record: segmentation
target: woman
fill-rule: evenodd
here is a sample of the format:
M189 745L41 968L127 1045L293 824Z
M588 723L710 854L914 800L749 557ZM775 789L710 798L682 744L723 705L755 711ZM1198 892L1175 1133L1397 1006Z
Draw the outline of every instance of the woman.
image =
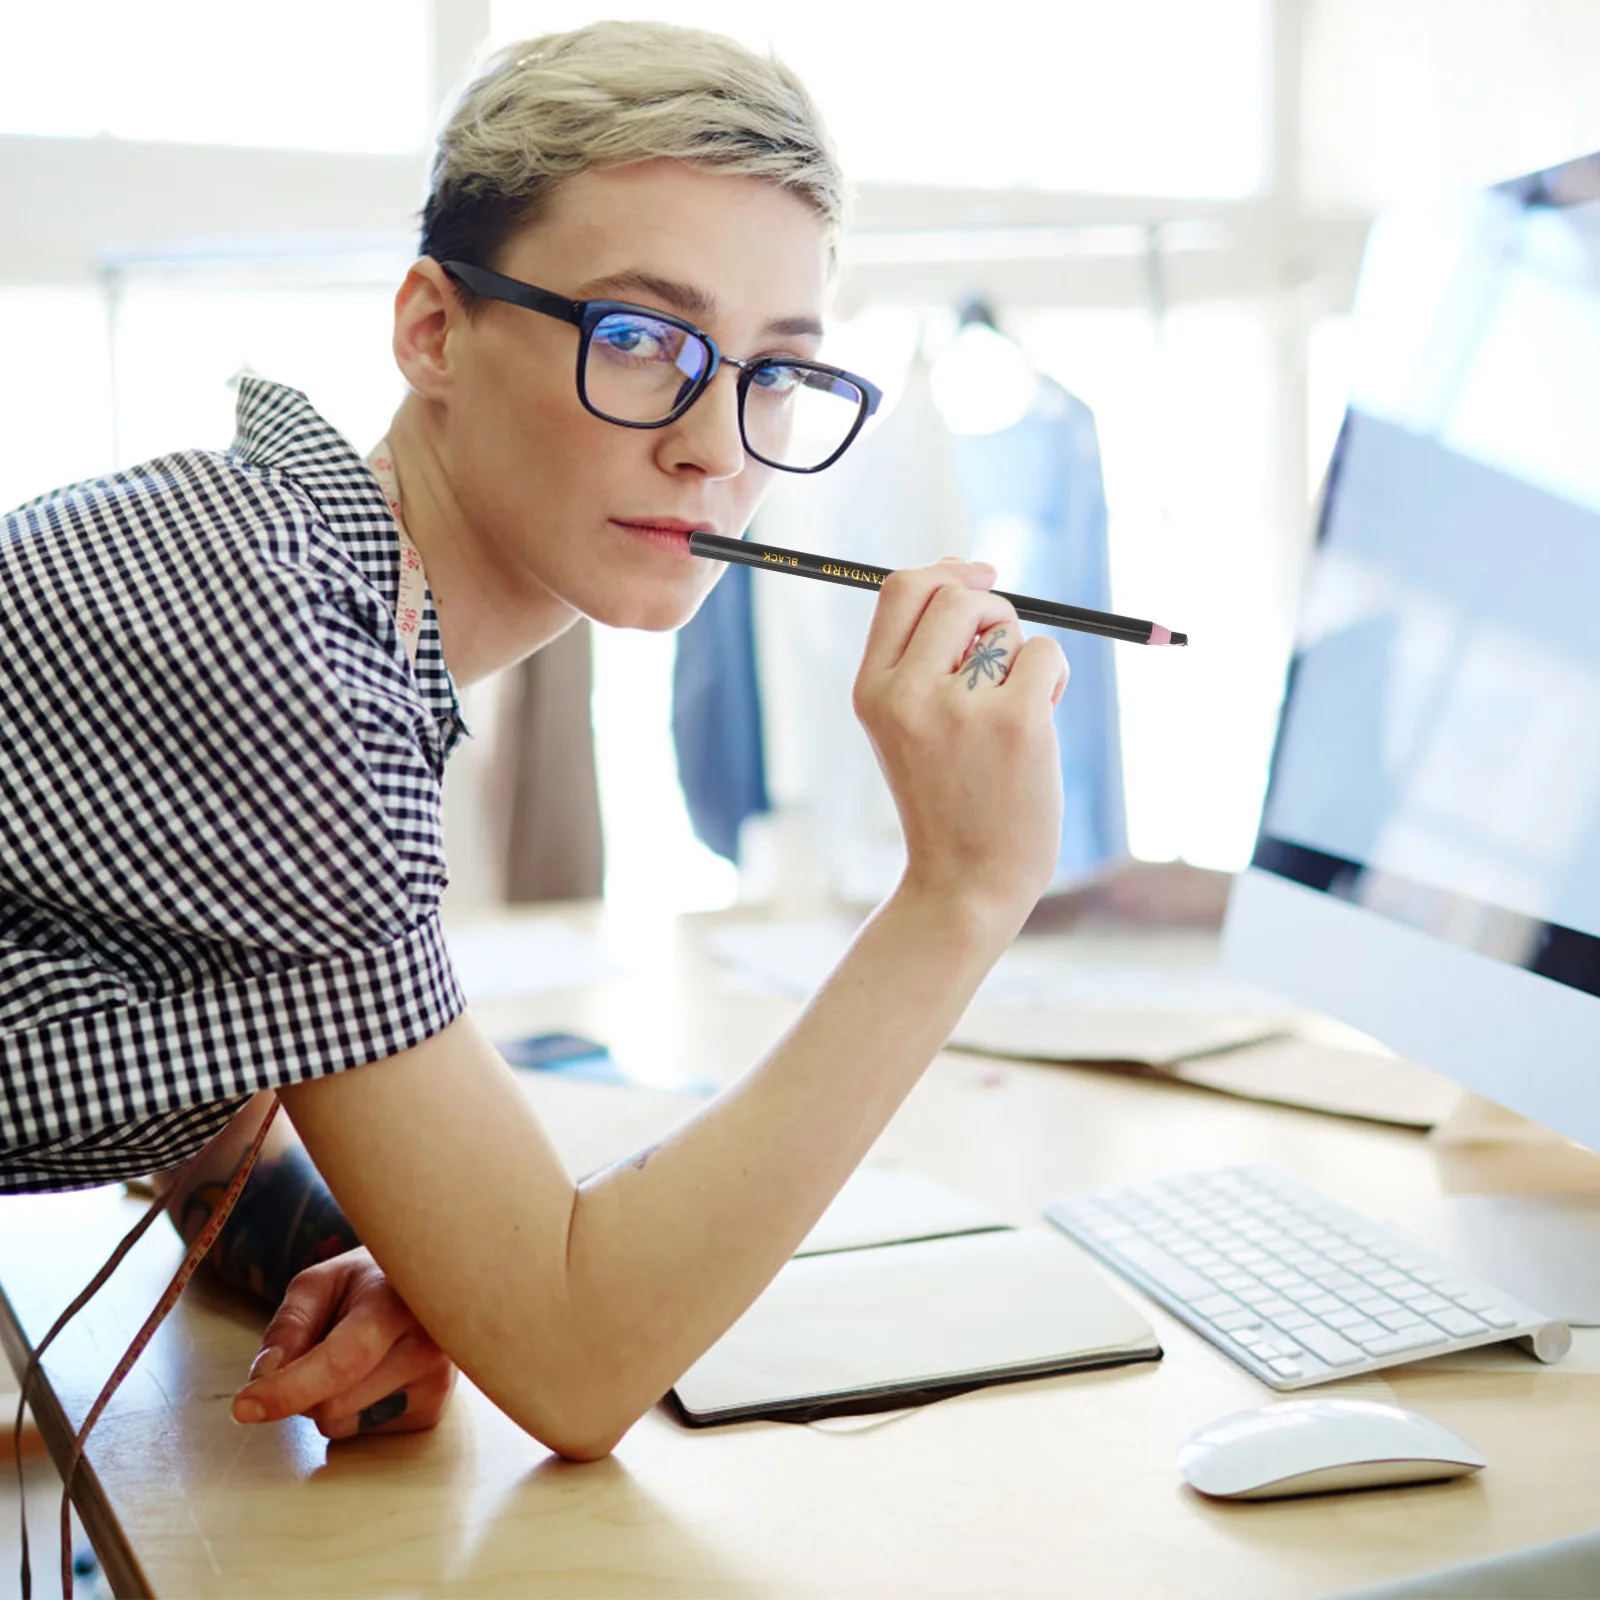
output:
M840 177L812 107L793 76L722 38L665 26L609 23L510 48L469 89L440 137L419 257L397 294L393 346L408 392L369 467L295 392L247 379L230 454L183 453L44 499L6 519L0 549L2 760L0 764L0 1188L68 1187L153 1169L186 1238L199 1233L277 1097L293 1130L279 1118L210 1258L215 1270L279 1305L234 1416L248 1422L306 1412L328 1437L432 1425L460 1367L538 1441L574 1459L601 1457L744 1310L796 1247L933 1056L1051 876L1061 810L1051 712L1067 680L1059 648L1021 635L989 567L952 560L886 582L863 657L855 698L901 812L909 860L902 880L771 1055L660 1144L577 1186L564 1172L516 1080L463 1007L440 935L439 775L461 729L454 689L520 660L584 615L611 626L670 629L690 618L721 570L686 553L689 528L741 534L777 469L818 469L844 449L876 399L870 384L816 362L840 216ZM1010 669L1000 682L959 668L978 645Z

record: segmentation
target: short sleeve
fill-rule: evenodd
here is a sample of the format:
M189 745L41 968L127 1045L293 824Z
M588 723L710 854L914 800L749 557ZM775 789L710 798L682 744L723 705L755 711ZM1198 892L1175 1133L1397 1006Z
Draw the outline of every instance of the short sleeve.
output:
M0 709L9 745L0 767L0 1075L7 1151L324 1074L391 1055L437 1032L464 1007L444 946L438 903L446 882L440 811L441 743L380 599L293 487L211 457L179 456L151 464L136 481L97 486L12 516L0 537Z

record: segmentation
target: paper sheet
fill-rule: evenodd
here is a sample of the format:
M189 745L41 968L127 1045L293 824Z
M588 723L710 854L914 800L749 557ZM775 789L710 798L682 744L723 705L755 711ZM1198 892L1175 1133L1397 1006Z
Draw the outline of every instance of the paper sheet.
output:
M863 1165L852 1174L794 1254L801 1256L1007 1227L1006 1219L990 1208L915 1171L886 1165Z
M973 1003L948 1040L948 1048L1021 1059L1086 1064L1131 1064L1171 1070L1186 1060L1267 1038L1281 1031L1281 1021L1270 1016L1148 1011L1109 1011L1014 1007Z
M445 930L453 967L471 1006L590 985L618 974L622 969L605 954L594 940L579 932L557 916L469 924Z
M1087 959L1065 960L1059 948L1033 946L1026 937L1005 954L977 990L976 1001L987 1006L1050 1009L1081 1009L1185 1015L1253 1012L1281 1016L1290 1009L1281 998L1236 979L1214 961L1162 965ZM857 928L848 918L826 917L786 922L727 924L711 932L707 944L741 986L804 997L816 989L842 957Z
M1175 1063L1171 1075L1184 1082L1245 1098L1420 1129L1431 1128L1450 1114L1463 1092L1449 1080L1395 1055L1338 1048L1305 1039L1282 1037L1219 1054Z

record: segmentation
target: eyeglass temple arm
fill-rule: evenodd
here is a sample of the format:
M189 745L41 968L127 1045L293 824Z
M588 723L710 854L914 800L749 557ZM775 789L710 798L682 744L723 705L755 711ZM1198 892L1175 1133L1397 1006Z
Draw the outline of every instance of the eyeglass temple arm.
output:
M490 270L452 260L440 263L444 270L480 296L504 301L578 325L582 322L583 304L521 282Z

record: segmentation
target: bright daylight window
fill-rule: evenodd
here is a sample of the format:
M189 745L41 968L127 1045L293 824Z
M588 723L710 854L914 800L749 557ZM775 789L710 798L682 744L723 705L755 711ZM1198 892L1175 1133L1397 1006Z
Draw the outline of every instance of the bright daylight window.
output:
M365 152L406 152L422 148L428 137L426 0L278 0L269 8L193 0L52 0L47 4L0 6L0 133L90 137L104 133L128 139Z
M246 369L305 392L317 409L359 449L368 450L384 432L404 390L389 351L393 290L405 267L397 262L390 274L341 280L334 274L310 281L285 280L269 270L170 270L131 274L118 296L115 329L117 456L123 466L175 448L226 448L234 433L234 400L229 381Z
M1002 0L961 31L906 9L818 0L803 9L757 0L638 0L617 9L586 0L493 0L494 43L622 13L708 26L785 57L817 95L852 180L1230 199L1254 193L1264 173L1267 0L1064 0L1053 8ZM1125 650L1122 693L1130 830L1137 853L1231 865L1243 858L1270 739L1278 642L1250 626L1270 571L1270 367L1264 317L1242 306L1174 310L1161 334L1143 310L999 308L1031 359L1096 409L1105 459L1116 604L1187 627L1197 640L1180 674ZM0 505L175 447L225 446L232 433L231 377L244 366L299 388L362 449L385 427L401 390L388 352L389 304L404 263L291 258L281 260L198 263L181 255L138 262L102 287L0 287L14 382L0 399ZM5 7L0 26L0 133L401 153L423 149L435 109L427 103L430 0L279 0L271 14L200 0L59 0L51 6ZM736 874L691 837L675 777L669 730L672 636L597 632L595 711L610 895L682 909L728 903ZM874 319L948 315L952 308L882 302L837 330L833 356L896 386L896 361L866 348Z
M103 295L93 287L0 285L0 325L6 329L5 381L0 392L0 512L57 487L102 473L114 464L110 365L107 353L107 325Z
M1121 609L1178 620L1197 640L1180 665L1124 650L1119 658L1130 843L1136 854L1232 867L1247 858L1268 757L1284 640L1256 619L1279 608L1273 589L1268 346L1263 318L1237 306L1173 313L1160 337L1144 311L1012 311L998 308L1033 360L1096 409L1110 502L1114 598ZM1120 0L1072 0L1046 9L1012 0L985 9L986 27L948 28L899 9L820 0L802 11L757 0L635 0L624 14L708 27L777 53L798 71L819 101L851 180L1231 198L1257 190L1264 173L1267 9L1262 0ZM495 0L495 42L581 25L616 11L588 0ZM731 883L699 871L701 904ZM830 355L840 362L857 329L838 327ZM671 651L665 639L640 645L655 650L664 673ZM899 372L860 364L893 390ZM600 640L601 684L613 642ZM618 814L616 833L634 831Z
M492 33L500 43L618 15L702 26L776 52L801 75L822 109L852 180L1121 192L1181 197L1243 197L1258 189L1264 172L1266 0L1069 0L996 0L969 14L847 0L815 0L802 7L765 0L635 0L621 7L585 0L495 0Z

